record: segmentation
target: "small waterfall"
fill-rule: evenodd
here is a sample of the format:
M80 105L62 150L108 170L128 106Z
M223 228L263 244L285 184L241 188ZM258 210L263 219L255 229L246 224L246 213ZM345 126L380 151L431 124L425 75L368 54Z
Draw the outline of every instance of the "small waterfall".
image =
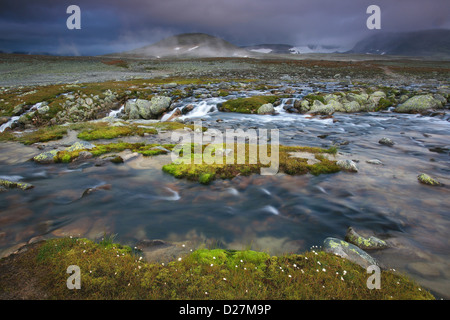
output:
M177 108L175 108L171 111L170 112L165 114L161 119L161 122L167 121L176 111L176 110L180 109L181 111L182 107L181 110L178 106Z
M199 103L195 103L189 102L180 107L176 108L169 113L165 114L161 119L161 121L166 121L175 113L177 109L181 111L188 105L193 105L193 110L186 114L179 117L181 119L194 118L199 117L203 117L209 113L218 111L216 104L226 101L225 99L221 98L210 98L200 101Z
M11 117L9 121L5 123L0 126L0 133L5 131L3 130L6 130L6 128L11 128L12 124L18 121L19 120L20 116L15 116Z
M111 110L109 114L108 113L108 117L110 117L117 118L118 114L122 113L123 110L125 105L123 105L117 110Z
M211 111L211 110L216 111L217 111L216 104L210 104L206 101L201 101L199 104L195 105L194 104L194 109L185 116L185 118L197 117L201 117L205 115Z
M41 108L42 106L42 102L39 102L34 105L28 110L19 116L14 116L10 118L8 122L5 123L0 126L0 133L7 129L7 128L11 128L12 124L17 122L20 118L20 117L29 113L33 111L35 111Z

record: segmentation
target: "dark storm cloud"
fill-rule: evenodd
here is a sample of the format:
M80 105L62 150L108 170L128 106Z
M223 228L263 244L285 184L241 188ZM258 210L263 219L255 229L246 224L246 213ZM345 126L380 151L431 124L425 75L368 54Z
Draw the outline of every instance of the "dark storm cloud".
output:
M265 43L311 44L332 44L351 45L368 34L380 31L366 29L367 7L372 4L380 5L382 16L381 31L407 31L436 28L450 28L450 6L447 0L303 0L146 0L54 1L46 0L24 1L2 0L0 10L0 50L7 51L18 50L28 52L46 51L59 54L101 54L132 49L152 43L170 35L186 32L203 32L218 36L238 45ZM81 30L67 30L66 25L66 8L73 3L81 8Z

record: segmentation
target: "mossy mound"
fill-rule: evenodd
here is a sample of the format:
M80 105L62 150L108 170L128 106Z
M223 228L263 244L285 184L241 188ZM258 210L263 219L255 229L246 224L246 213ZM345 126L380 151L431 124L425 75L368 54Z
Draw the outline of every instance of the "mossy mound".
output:
M240 175L246 176L260 173L263 168L269 168L272 164L263 164L260 159L253 159L256 161L250 161L249 153L251 149L256 150L257 146L252 146L248 144L235 144L232 152L234 157L232 163L227 162L227 158L223 151L226 150L226 145L219 145L213 146L211 155L220 152L213 164L206 160L205 155L210 156L204 149L211 148L211 145L205 145L201 146L202 154L196 153L195 145L191 144L191 156L183 156L170 164L164 165L162 169L177 178L183 178L194 181L198 181L203 184L207 184L216 179L230 179ZM274 160L278 161L278 167L279 171L292 175L297 175L309 173L316 175L339 172L340 168L336 165L336 161L328 159L324 154L334 154L338 150L334 147L325 149L313 147L279 146L279 156ZM313 154L316 161L312 164L305 158L291 156L296 152L304 152ZM245 153L244 157L238 157L240 147ZM271 149L269 146L267 156L271 159Z
M84 130L78 134L78 138L84 140L89 141L101 139L111 139L119 137L130 136L136 135L143 136L146 134L156 134L159 132L153 128L145 128L134 125L110 126L106 123L97 123L96 125L90 128Z
M233 112L249 114L256 114L258 110L262 105L270 103L272 104L281 98L277 96L252 96L254 97L232 99L225 102L218 106L219 111L226 112Z
M149 299L154 300L193 299L234 300L248 299L255 300L302 300L306 299L371 300L381 299L390 300L394 299L409 300L435 299L430 293L403 275L389 271L381 270L381 288L369 290L367 286L367 280L370 275L361 267L337 256L321 252L310 251L300 255L270 256L266 253L248 250L240 251L217 249L210 250L202 249L167 264L145 262L140 255L129 247L114 243L111 239L105 239L98 243L86 239L62 238L44 241L33 245L19 254L0 260L0 299L92 299ZM66 286L69 275L66 270L73 265L78 266L80 270L81 289L70 289Z

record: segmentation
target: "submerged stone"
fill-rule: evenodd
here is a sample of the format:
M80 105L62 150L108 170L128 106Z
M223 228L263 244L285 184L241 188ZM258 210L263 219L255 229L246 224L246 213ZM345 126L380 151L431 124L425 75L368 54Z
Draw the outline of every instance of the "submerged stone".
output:
M383 249L388 247L387 243L385 241L373 236L368 237L370 238L365 238L360 235L351 227L349 227L346 234L345 240L352 244L353 244L360 248L364 250Z
M377 159L369 159L371 160L367 160L365 161L369 164L378 165L383 165L382 161L381 161Z
M395 143L389 138L384 137L379 140L379 144L390 146L393 146Z
M366 269L372 265L379 265L376 259L372 257L364 251L356 246L343 240L335 238L329 237L324 240L323 249L325 252L337 255L352 262L357 264Z
M424 184L430 185L433 186L439 186L442 184L436 180L432 178L428 175L424 173L423 173L418 176L418 181Z
M4 187L1 189L15 189L15 188L23 190L27 190L35 187L31 184L18 182L11 181L4 179L0 179L0 187Z

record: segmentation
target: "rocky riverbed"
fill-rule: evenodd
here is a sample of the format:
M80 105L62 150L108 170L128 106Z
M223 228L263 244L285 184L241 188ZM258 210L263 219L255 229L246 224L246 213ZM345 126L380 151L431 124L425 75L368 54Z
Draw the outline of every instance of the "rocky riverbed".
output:
M22 57L2 55L0 105L0 248L4 257L32 239L79 235L95 240L105 234L116 234L121 241L132 246L160 239L165 245L148 251L148 259L167 259L181 243L190 243L194 247L209 241L228 249L254 248L274 254L302 252L313 246L329 245L331 239L347 240L359 246L373 242L387 244L372 250L362 246L382 266L407 273L439 297L450 298L448 197L449 191L449 69L446 61L369 60L360 57L354 61L304 60L201 59L190 61L146 61L132 60L113 63L105 58L60 59L25 57L34 61L26 67ZM202 135L206 142L228 129L248 131L262 129L279 130L280 170L276 175L260 175L261 163L239 167L177 167L170 155L178 141L173 137ZM47 77L40 68L47 64L67 71ZM225 157L229 150L216 147L214 152ZM71 66L77 62L86 67L75 71ZM359 232L346 237L348 226ZM29 75L19 71L18 65L29 69ZM274 143L270 135L264 143ZM85 81L73 82L76 77Z

